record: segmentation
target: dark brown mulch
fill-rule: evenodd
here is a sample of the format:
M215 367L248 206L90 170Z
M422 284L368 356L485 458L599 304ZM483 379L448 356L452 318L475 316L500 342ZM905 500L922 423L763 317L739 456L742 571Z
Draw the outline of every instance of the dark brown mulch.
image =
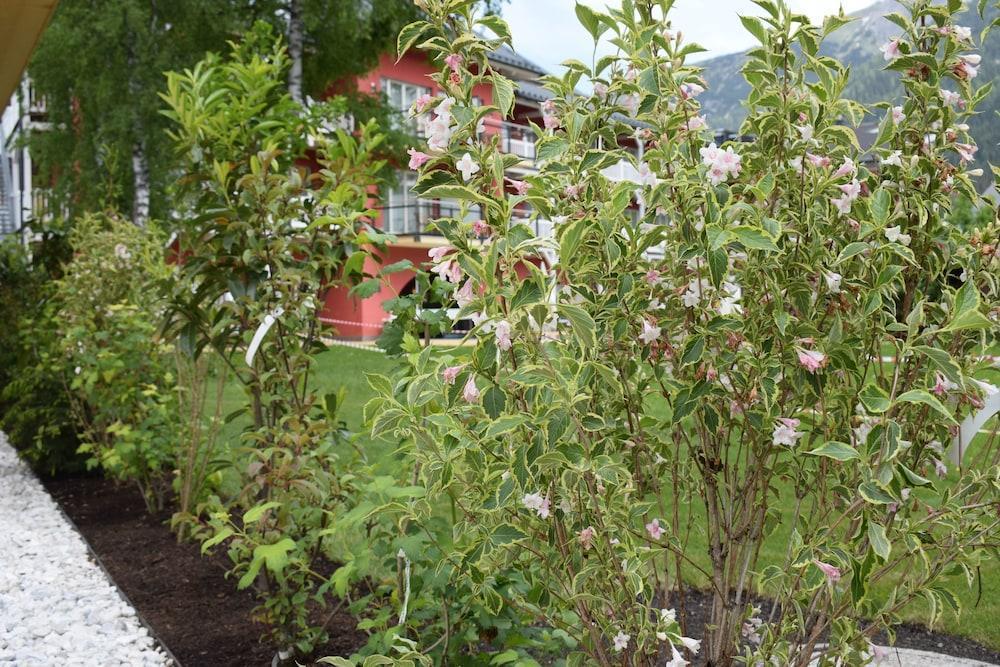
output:
M267 629L250 618L256 603L250 591L237 591L235 581L224 576L228 561L225 555L203 557L195 543L179 543L167 526L168 516L154 517L148 515L141 497L135 487L123 487L97 477L75 476L41 481L85 537L112 577L151 627L152 632L176 657L183 667L253 667L271 665L274 648L258 641ZM352 617L341 610L329 624L331 641L318 651L316 655L349 655L364 644L365 635L357 631Z
M274 649L258 641L265 627L250 620L255 601L249 591L237 591L234 582L223 577L228 562L225 556L201 557L197 544L179 543L166 525L167 517L150 518L139 494L133 487L122 487L98 477L78 476L43 480L44 484L82 533L114 579L150 625L154 635L171 650L184 667L250 667L270 665ZM1000 653L967 639L933 632L920 625L904 624L898 628L896 646L942 653L1000 665ZM340 611L330 624L331 641L319 650L316 655L350 655L366 641L349 614ZM688 634L701 637L710 612L711 598L703 592L687 591ZM767 614L769 603L759 602ZM886 644L884 636L876 640Z
M939 633L931 631L925 626L910 623L906 623L897 627L895 646L899 647L939 653L961 658L976 660L990 664L1000 665L1000 652L988 648L968 639ZM705 626L710 617L712 600L710 594L697 590L689 590L685 592L688 627L688 634L693 637L703 637ZM762 617L767 618L772 604L766 600L755 600L755 604L763 610ZM875 638L875 644L888 645L888 638L884 634ZM888 665L897 664L891 657Z

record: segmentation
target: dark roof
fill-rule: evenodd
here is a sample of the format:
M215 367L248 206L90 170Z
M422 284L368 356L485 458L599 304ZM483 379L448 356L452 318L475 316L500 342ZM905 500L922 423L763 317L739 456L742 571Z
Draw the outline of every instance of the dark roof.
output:
M540 75L548 74L545 70L533 62L522 56L516 53L513 49L506 45L501 45L498 49L492 52L488 57L493 60L501 64L531 72Z
M526 81L515 81L515 90L517 97L536 102L543 102L554 97L553 93L539 84L534 82Z

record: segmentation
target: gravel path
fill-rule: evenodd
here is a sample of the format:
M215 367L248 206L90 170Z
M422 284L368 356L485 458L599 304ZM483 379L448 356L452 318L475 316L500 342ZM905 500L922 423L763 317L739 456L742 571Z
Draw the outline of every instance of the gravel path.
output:
M156 645L132 608L128 605L92 558L84 541L63 516L55 503L0 433L0 666L35 667L71 666L130 667L165 666L171 663Z

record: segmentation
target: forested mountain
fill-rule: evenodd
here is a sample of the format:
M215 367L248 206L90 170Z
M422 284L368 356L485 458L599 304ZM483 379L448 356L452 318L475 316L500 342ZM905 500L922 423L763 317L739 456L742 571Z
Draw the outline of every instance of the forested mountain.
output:
M821 53L835 58L851 68L850 79L845 95L864 104L901 96L903 92L897 74L883 69L886 63L879 50L880 46L900 33L900 28L884 18L886 14L904 10L896 0L880 0L871 6L851 15L855 20L834 33L822 44ZM743 54L730 54L705 61L702 65L708 89L700 98L710 124L716 129L737 130L747 113L740 103L747 95L749 88L741 73L745 58ZM980 108L981 113L972 124L972 132L980 148L981 166L986 167L986 161L1000 165L1000 120L995 113L1000 107L1000 92L995 91ZM1000 33L992 32L980 49L983 59L979 77L974 82L979 86L1000 77ZM973 8L966 11L958 24L970 27L977 41L985 24L997 15L995 9L988 13L984 22Z

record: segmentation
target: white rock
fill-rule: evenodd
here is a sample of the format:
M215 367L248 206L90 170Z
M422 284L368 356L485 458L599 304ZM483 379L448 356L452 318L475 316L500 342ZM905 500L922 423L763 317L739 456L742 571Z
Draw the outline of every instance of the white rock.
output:
M92 560L85 543L64 518L51 498L0 433L0 535L5 536L0 542L0 667L48 667L52 665L88 667L115 665L162 667L171 663L158 649L130 606L126 604L114 586Z

